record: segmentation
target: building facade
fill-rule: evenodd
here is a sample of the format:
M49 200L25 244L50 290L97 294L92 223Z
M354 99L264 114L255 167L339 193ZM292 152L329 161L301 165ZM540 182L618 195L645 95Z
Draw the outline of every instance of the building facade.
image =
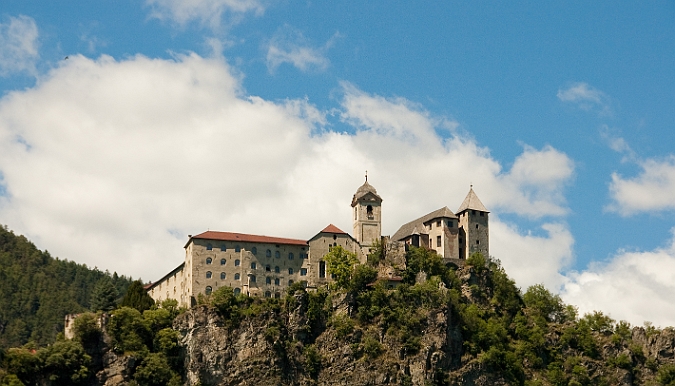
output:
M353 236L331 224L308 240L294 239L226 232L208 231L190 237L185 245L185 259L179 266L157 281L148 286L147 291L157 303L169 298L177 300L180 306L190 307L195 304L199 294L207 295L223 286L231 287L237 293L263 297L281 297L285 289L295 282L303 282L306 286L315 288L329 283L331 279L323 258L335 247L339 246L356 254L360 262L364 263L371 247L382 240L401 245L400 251L410 245L432 249L448 261L463 260L477 250L488 256L489 251L488 212L471 188L456 216L449 208L445 207L405 224L390 238L381 238L382 199L367 181L354 194L351 204L353 212Z

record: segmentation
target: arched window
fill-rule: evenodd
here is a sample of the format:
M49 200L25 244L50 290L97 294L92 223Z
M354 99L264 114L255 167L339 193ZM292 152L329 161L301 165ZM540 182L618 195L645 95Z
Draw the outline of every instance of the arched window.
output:
M252 247L251 252L253 253L251 254L257 255L257 247Z
M241 249L239 245L236 245L235 248L235 252L240 252Z
M279 266L275 266L275 273L280 273L280 268Z
M270 277L266 277L266 284L270 285L271 283L271 279Z
M266 252L266 257L269 257L267 258L271 257L271 250L267 249Z
M208 265L212 264L212 257L211 259L210 257L206 259L206 264Z
M211 286L207 286L205 289L205 293L206 295L210 295L212 292L212 288Z
M235 288L234 290L234 294L237 295L241 293L241 289L239 288Z
M225 272L221 272L220 275L220 279L223 280L226 278L226 274Z
M289 252L288 258L289 260L293 260L294 258L294 254L291 252Z
M266 298L271 298L271 293L270 291L266 291L264 295Z
M276 292L274 297L278 299L281 297L280 293L278 292Z
M256 262L252 262L251 265L251 269L257 269L257 265Z
M268 263L265 267L265 271L267 272L271 272L271 268L269 264Z
M257 279L255 275L250 275L250 281L251 283L255 283Z
M212 244L208 243L206 247L207 251L208 249L209 251L213 249Z
M275 285L280 285L280 280L279 278L275 278L274 283L275 281Z
M369 219L372 219L374 215L373 214L373 209L372 205L368 205L366 209L367 209L367 215Z
M227 250L226 246L225 244L221 244L220 248L223 252Z
M275 251L275 258L280 258L280 253L279 251Z
M293 274L294 272L293 268L289 268L288 271L289 274Z
M207 271L206 273L206 277L207 279L211 279L212 277L212 273L211 271Z
M240 275L239 273L235 273L234 278L234 280L240 280Z
M226 259L222 258L220 261L220 265L225 265L226 263Z
M237 259L235 261L235 266L240 266L240 261L241 260Z

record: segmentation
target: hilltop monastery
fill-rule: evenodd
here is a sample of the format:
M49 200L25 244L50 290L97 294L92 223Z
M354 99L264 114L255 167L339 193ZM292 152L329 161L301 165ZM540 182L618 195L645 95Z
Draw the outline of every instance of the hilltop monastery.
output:
M287 286L299 281L312 288L327 284L330 280L323 257L336 245L356 254L360 261L364 263L371 247L378 241L391 245L424 247L434 250L448 262L464 260L473 252L480 252L489 257L489 243L488 212L471 188L456 214L447 207L441 208L401 226L393 236L382 238L381 230L382 199L366 178L365 183L356 190L351 203L353 210L353 236L330 224L308 240L304 240L226 232L208 231L190 237L185 245L185 261L159 280L148 287L147 291L155 301L174 299L182 306L193 306L199 293L208 294L223 286L231 286L236 293L245 293L251 296L280 297Z

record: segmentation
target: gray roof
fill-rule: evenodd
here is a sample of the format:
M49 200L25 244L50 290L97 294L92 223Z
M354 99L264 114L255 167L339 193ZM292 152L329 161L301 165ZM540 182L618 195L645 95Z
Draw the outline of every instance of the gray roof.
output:
M460 207L457 211L457 214L469 209L485 212L489 212L482 203L475 193L471 187L469 192Z
M447 206L434 211L424 216L403 225L399 229L392 237L392 240L398 241L414 234L427 234L426 228L423 223L439 218L458 218Z
M381 203L382 199L379 195L377 195L376 189L371 185L366 180L362 186L358 188L356 192L353 197L352 204L353 207L357 201L362 198L368 194L373 194Z

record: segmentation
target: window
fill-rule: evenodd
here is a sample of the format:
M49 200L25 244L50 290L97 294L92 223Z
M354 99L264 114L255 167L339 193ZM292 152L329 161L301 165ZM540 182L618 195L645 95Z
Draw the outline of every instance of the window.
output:
M481 240L476 240L476 244L478 245L480 241Z
M276 292L274 296L276 299L279 299L281 296L279 292Z
M478 212L481 214L479 215L484 217L484 212L480 211L482 212Z
M441 220L438 220L436 224L437 227L441 227Z
M211 286L207 286L205 289L205 293L206 295L210 295L212 292L212 288Z
M225 260L224 258L220 260L220 265L225 265L226 263L226 258Z
M235 273L234 278L234 280L240 280L240 275L239 273Z
M337 235L335 233L333 236L333 240L336 240L337 239Z
M280 268L279 266L275 266L274 272L276 273L280 273Z
M225 280L226 278L226 274L225 272L221 272L220 274L220 278L221 280Z
M301 268L300 271L300 275L302 276L306 276L307 274L307 269L305 268Z
M251 269L257 269L257 264L254 262L252 262L250 266L251 266Z
M275 251L275 258L280 258L280 253L279 251Z
M372 205L368 205L366 209L367 213L367 217L370 219L374 218L373 217L373 209Z
M267 291L264 293L264 297L267 298L271 298L271 293L270 291Z
M293 268L289 268L288 271L289 274L293 274L294 272Z
M479 224L476 224L476 229L479 229Z
M270 277L266 277L266 284L270 285L271 283L271 279Z
M276 285L280 285L280 280L279 278L275 278L274 280L274 284Z
M293 284L295 282L293 280L289 280L288 283L289 286Z
M241 289L239 288L235 288L234 290L234 294L237 295L241 293Z
M267 272L271 272L271 268L269 264L268 263L265 267L265 271Z
M241 249L239 245L236 245L235 248L235 252L240 252Z
M473 209L471 214L474 215L476 214L476 211L474 210Z
M437 242L437 247L441 247L441 236L437 236L436 240Z
M234 265L236 266L240 266L240 261L241 260L237 259L236 258L235 263Z
M211 279L212 277L212 273L211 271L207 271L206 273L206 277L207 279Z
M266 257L269 257L267 258L271 257L271 250L267 249L266 252Z
M448 222L448 227L453 227L453 223L450 219Z
M208 243L206 246L206 249L210 251L211 250L213 249L212 244Z
M319 277L321 278L325 278L326 276L326 266L325 261L320 261L319 264Z
M288 257L289 260L293 260L294 258L294 254L291 252L289 252Z
M227 249L225 244L222 244L220 247L221 251L223 251L223 252L227 250L225 249Z
M211 259L210 257L206 259L206 264L208 265L212 264L212 257Z
M253 253L251 254L257 255L257 247L252 247L251 252Z
M256 283L257 278L256 277L255 275L250 275L250 282L252 283Z

